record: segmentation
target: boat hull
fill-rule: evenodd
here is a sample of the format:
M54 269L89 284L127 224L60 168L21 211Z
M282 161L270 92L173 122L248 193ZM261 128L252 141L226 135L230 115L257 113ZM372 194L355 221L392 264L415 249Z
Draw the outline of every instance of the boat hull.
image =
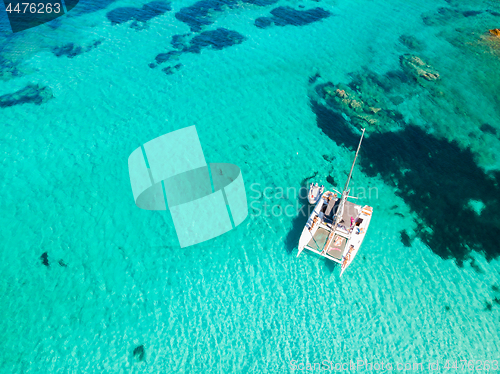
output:
M372 207L364 206L358 218L363 220L359 226L355 226L351 235L351 237L348 243L349 248L345 254L342 259L342 263L340 277L347 268L353 261L360 248L365 237L370 223L373 210Z

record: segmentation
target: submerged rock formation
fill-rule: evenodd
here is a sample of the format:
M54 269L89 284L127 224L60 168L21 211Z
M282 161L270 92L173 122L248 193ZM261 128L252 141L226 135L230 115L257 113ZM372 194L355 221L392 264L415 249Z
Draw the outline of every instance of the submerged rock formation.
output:
M222 28L217 28L219 29L206 31L197 34L189 40L186 35L173 35L172 44L176 49L165 53L161 53L156 56L156 64L152 63L148 65L152 68L154 68L158 65L168 61L178 60L180 56L186 53L201 53L202 49L207 49L221 50L236 44L242 43L246 38L238 32ZM177 63L175 66L163 69L164 72L168 75L172 74L174 70L178 70L182 65Z
M112 25L120 24L134 19L134 23L130 26L133 28L138 28L138 22L145 23L151 19L161 15L171 10L171 3L162 1L153 1L140 7L123 7L114 9L107 13L106 17L111 21Z
M75 45L74 43L68 43L61 46L53 47L51 50L54 55L58 57L65 56L72 58L84 53L88 52L97 47L102 43L99 39L92 44L85 47Z
M335 85L331 83L326 84L318 87L320 96L324 98L331 107L350 118L351 122L355 125L363 127L367 127L367 131L375 131L380 124L382 117L384 117L385 112L379 107L373 106L376 104L366 102L353 90L347 86L342 84Z
M500 37L500 29L492 29L488 31L491 33L490 34L494 36Z
M53 98L52 90L48 87L37 84L29 84L24 88L11 94L7 94L0 96L0 108L3 108L22 104L27 103L31 103L39 105Z
M136 361L140 362L144 360L145 356L145 350L144 345L140 345L135 348L133 352L133 355L136 360Z
M234 9L241 6L243 4L250 4L263 7L276 3L279 0L200 0L189 6L181 8L175 15L178 20L187 24L193 32L199 32L206 26L213 24L215 21L216 15L230 9Z
M280 26L292 25L297 26L301 26L316 22L328 17L332 14L331 13L319 7L302 11L303 10L296 10L288 6L282 6L277 8L276 8L271 11L272 17L260 17L255 20L255 26L261 28L265 28L273 25Z
M417 51L421 51L425 48L425 44L414 36L412 35L408 35L404 34L399 37L399 42L406 46L408 48Z
M48 254L49 253L45 252L40 256L40 259L43 265L47 267L49 267Z
M440 77L439 73L431 66L426 63L418 56L409 54L404 55L400 56L400 63L403 70L409 76L414 78L417 82L421 83L422 80L429 81L434 81L439 79Z

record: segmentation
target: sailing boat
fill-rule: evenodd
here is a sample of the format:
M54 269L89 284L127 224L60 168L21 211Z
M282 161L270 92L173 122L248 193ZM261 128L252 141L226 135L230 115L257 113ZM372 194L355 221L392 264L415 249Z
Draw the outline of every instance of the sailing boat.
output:
M364 135L365 129L362 129L362 133L348 178L342 193L336 190L324 192L319 199L303 230L299 241L297 258L305 248L326 258L341 264L341 275L352 262L360 248L367 231L373 212L373 208L367 205L361 206L347 200L349 198L357 198L349 195L350 189L348 189L349 184Z

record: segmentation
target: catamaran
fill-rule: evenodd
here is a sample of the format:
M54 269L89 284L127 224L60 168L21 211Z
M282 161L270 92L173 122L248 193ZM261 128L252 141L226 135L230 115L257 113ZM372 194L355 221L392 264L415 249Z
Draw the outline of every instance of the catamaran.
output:
M352 262L360 248L367 231L373 212L373 208L366 205L362 206L346 200L350 198L358 198L349 195L350 189L348 189L349 184L364 135L365 129L363 130L348 178L342 193L336 190L324 192L319 199L303 230L299 242L297 258L305 248L341 265L340 277Z

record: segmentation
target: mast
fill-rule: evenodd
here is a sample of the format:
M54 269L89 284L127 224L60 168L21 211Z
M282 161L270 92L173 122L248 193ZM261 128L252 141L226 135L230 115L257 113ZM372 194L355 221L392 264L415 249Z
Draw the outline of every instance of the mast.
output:
M365 130L363 127L362 133L351 169L347 180L346 184L342 193L342 198L336 212L335 217L335 221L326 244L323 249L321 253L322 255L326 252L330 245L333 240L334 234L342 217L344 208L345 202L349 196L349 191L347 190L352 174L353 170L360 148L364 135Z
M343 192L345 192L347 190L352 174L355 163L358 155L363 138L365 130L365 128L363 128L362 131L362 133L358 146L353 163L351 167L351 169Z
M337 212L335 222L335 228L336 228L343 213L344 206L349 194L348 186L350 182L356 161L365 132L365 128L362 129L362 134L358 145L356 153L352 164L349 175L342 193L342 199L337 210Z

